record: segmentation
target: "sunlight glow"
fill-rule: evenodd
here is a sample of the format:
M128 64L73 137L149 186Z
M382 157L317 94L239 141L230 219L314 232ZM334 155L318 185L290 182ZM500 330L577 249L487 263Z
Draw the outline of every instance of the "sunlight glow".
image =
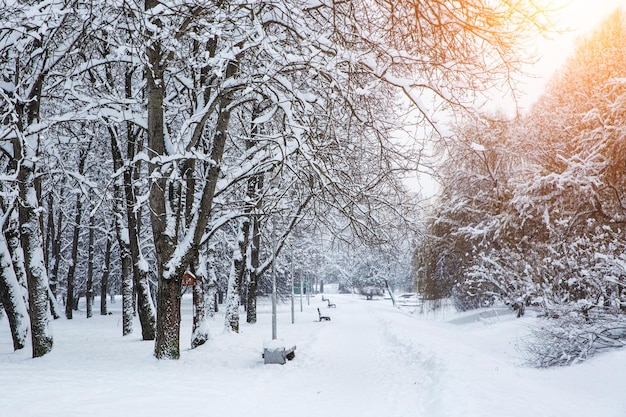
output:
M547 39L540 39L535 46L539 60L533 67L527 70L535 77L529 77L522 88L524 95L519 103L523 109L527 109L537 98L541 93L546 83L569 56L574 53L576 39L589 32L617 8L621 7L626 9L626 0L553 0L547 4L554 11L553 15L560 32L549 35Z

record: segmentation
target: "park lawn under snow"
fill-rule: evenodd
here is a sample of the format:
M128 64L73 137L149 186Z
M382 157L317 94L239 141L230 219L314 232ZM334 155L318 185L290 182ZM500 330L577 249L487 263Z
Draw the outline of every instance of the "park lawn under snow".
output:
M278 337L288 345L297 345L296 358L284 365L265 365L261 356L264 343L271 339L271 307L265 299L259 302L259 322L254 325L242 324L241 334L224 333L221 313L210 321L211 341L195 350L190 350L191 304L186 296L183 303L182 355L179 361L157 361L152 355L154 343L141 341L138 320L133 336L121 337L120 301L111 306L115 314L86 319L82 310L71 320L60 319L53 322L54 350L40 359L30 359L30 348L13 353L7 318L0 319L0 417L144 416L301 417L381 417L506 416L561 417L626 416L626 396L622 393L626 371L626 350L612 351L575 366L543 370L526 367L517 346L538 319L530 317L517 319L505 309L489 309L460 314L449 311L418 313L414 307L394 308L389 300L367 301L360 296L328 294L338 308L328 308L319 295L303 302L303 312L296 297L295 324L291 324L290 303L278 305ZM333 319L329 322L317 322L317 308Z

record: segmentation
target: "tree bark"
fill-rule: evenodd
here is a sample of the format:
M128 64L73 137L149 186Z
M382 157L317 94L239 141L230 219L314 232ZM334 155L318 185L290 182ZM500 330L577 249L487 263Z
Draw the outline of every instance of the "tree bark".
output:
M125 212L124 214L122 184L120 178L116 178L113 186L114 194L113 212L115 221L115 230L118 243L121 263L121 282L122 304L122 334L125 336L133 332L133 290L132 259L127 229L124 222ZM116 138L116 133L113 129L109 129L111 140L111 146L115 172L119 171L122 163L121 154ZM107 277L109 272L107 269Z
M72 319L72 313L73 309L77 309L78 299L75 299L74 290L74 285L75 273L78 262L78 252L82 218L82 195L77 193L75 209L76 210L71 255L71 263L68 269L67 280L67 287L66 306L65 311L67 319ZM87 154L91 146L91 142L87 147L82 149L79 155L78 173L82 176L84 174L84 170Z
M111 140L111 150L115 172L123 171L122 176L115 179L114 188L114 197L115 201L113 208L116 223L115 227L120 253L122 268L122 297L123 335L127 335L133 332L133 319L135 308L135 293L139 302L139 314L143 340L154 340L154 330L155 314L150 295L147 273L147 267L140 254L137 232L137 217L133 210L135 200L132 183L132 172L130 167L125 167L118 138L118 131L109 125L109 133ZM127 132L129 144L128 152L132 152L134 140L131 136L131 126L127 123ZM130 90L130 76L127 72L125 89Z
M21 289L14 271L9 250L4 234L0 232L0 304L4 307L10 326L13 342L14 350L24 349L29 332L28 319L28 313Z
M250 269L246 263L248 281L247 286L246 309L246 321L249 323L256 323L257 319L257 311L256 306L257 298L258 278L257 269L259 265L260 237L260 218L258 214L262 207L262 200L260 197L260 192L263 187L264 179L264 173L260 172L255 174L248 179L247 188L247 199L255 207L248 207L247 212L251 219L251 234L250 261L249 263ZM259 125L252 122L251 133L251 140L246 140L246 149L249 150L255 145L259 131ZM260 103L254 103L252 113L252 120L254 121L261 114Z
M128 239L128 233L123 220L123 209L121 206L121 186L115 183L114 188L114 209L116 235L118 242L121 264L121 282L122 304L122 334L125 336L133 332L133 288L132 261Z
M22 290L21 292L28 309L28 303L27 280L24 261L24 253L20 243L19 222L19 209L14 209L10 215L9 223L4 233L8 249L10 254L14 272Z
M193 288L193 323L191 341L191 348L193 349L205 343L209 338L209 334L208 325L206 319L206 308L205 283L207 278L206 257L201 255L194 269L196 277Z
M45 262L46 270L50 271L50 259L52 242L54 241L54 233L55 229L54 220L54 197L52 192L48 193L47 214L47 223L45 229L44 240L44 244ZM52 280L50 276L50 283Z
M257 299L258 281L258 277L252 272L254 271L249 271L248 294L246 301L246 319L247 323L253 324L257 322Z
M150 169L153 180L150 190L149 198L154 242L158 273L157 316L155 355L158 359L178 359L180 355L180 316L181 278L177 272L170 277L165 277L165 271L168 267L168 263L176 245L175 238L168 229L168 221L166 207L166 199L168 188L167 179L159 164L153 162ZM163 106L164 92L164 82L163 75L165 58L161 51L161 43L156 39L147 48L148 63L146 68L147 90L148 136L148 150L150 159L165 155ZM156 6L156 0L146 0L145 7L147 11Z
M39 225L39 208L34 185L34 164L30 161L23 158L19 171L20 203L19 214L21 226L21 242L24 253L25 268L27 280L29 297L29 310L31 326L31 336L33 357L40 357L50 352L53 346L53 339L50 329L48 313L48 279L44 263L42 234Z
M120 245L121 258L122 260L122 286L121 290L122 294L122 328L124 336L131 334L133 331L133 319L134 315L133 302L133 292L132 269L130 253L127 247L122 248Z
M246 267L246 262L249 242L250 226L250 222L248 218L244 218L240 224L240 229L237 238L237 244L233 252L233 263L230 274L227 292L227 300L225 320L226 328L235 332L239 332L239 318L240 296L240 291L242 287L242 282Z
M93 280L94 258L94 239L95 221L94 217L90 214L90 223L88 243L88 268L87 272L86 295L86 318L91 318L93 314L92 312L93 302Z
M108 285L109 285L110 269L111 253L112 239L107 232L107 237L104 262L103 271L100 283L100 315L108 315L107 303Z
M246 305L246 321L249 323L256 323L257 319L257 297L258 281L261 275L257 272L259 267L261 238L260 231L260 217L258 212L261 208L262 200L258 197L263 186L264 178L262 172L249 179L248 190L248 198L252 201L256 201L256 210L250 213L251 221L251 244L249 250L250 255L249 270L247 264L248 283Z
M139 231L138 218L135 211L136 199L133 186L131 166L127 166L124 171L124 186L126 202L126 213L128 228L129 242L132 261L135 290L137 297L137 309L142 329L142 340L155 340L156 318L156 311L150 293L149 278L149 270L147 262L144 260L139 243ZM135 157L134 146L129 137L127 161Z
M57 282L56 278L58 271L61 244L60 242L62 210L59 210L59 228L55 235L54 208L54 199L51 192L48 197L48 216L45 237L45 245L44 252L46 255L45 265L47 271L53 271L49 276L49 289L48 294L50 305L50 312L55 320L61 317L62 313L56 298L56 292ZM54 267L50 268L50 261L54 262Z
M150 340L154 340L156 336L156 311L152 300L148 276L149 276L146 261L141 257L138 261L134 263L134 267L137 271L137 273L133 275L136 277L135 286L137 301L137 309L142 329L142 339L147 341Z
M51 246L51 255L53 264L50 276L50 286L51 290L55 297L57 296L58 275L60 264L61 240L61 236L63 217L63 211L58 209L58 219L56 225L56 232L53 230L51 231L54 235ZM48 209L52 210L52 206ZM63 197L63 194L60 196Z
M214 317L214 316L218 311L218 282L217 277L215 271L215 267L213 263L213 252L210 248L207 252L207 258L205 263L207 270L207 298L209 302L208 313L210 317Z
M71 256L71 261L67 275L67 281L65 313L67 319L73 319L74 299L75 298L74 291L74 281L76 268L78 261L78 249L80 234L80 225L82 218L82 199L80 193L76 198L75 211L76 209Z

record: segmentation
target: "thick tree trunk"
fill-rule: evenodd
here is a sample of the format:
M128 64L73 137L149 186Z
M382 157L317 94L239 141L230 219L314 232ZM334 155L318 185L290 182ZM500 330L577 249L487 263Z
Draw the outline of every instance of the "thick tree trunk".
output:
M154 340L156 335L156 312L150 292L149 277L149 267L143 256L139 241L140 231L140 215L136 210L137 203L134 185L134 174L138 172L138 167L131 165L127 165L123 172L126 216L128 228L130 248L133 266L133 272L138 314L142 330L142 340ZM138 135L133 132L133 123L127 122L126 126L127 136L127 144L126 161L133 161L137 153L139 145L137 141ZM132 99L132 73L127 71L125 79L125 93L128 100ZM122 167L120 151L118 166Z
M114 186L114 200L113 209L115 220L115 228L119 249L121 264L121 282L122 304L122 325L123 335L125 336L133 332L133 287L132 260L128 238L128 232L124 224L123 216L122 197L121 187L117 182Z
M28 319L28 313L21 289L14 271L7 243L4 234L0 232L0 304L4 307L9 323L15 351L24 348L27 340L29 330Z
M240 296L240 291L245 270L249 240L250 226L250 221L245 217L240 224L240 228L237 239L237 245L234 250L233 255L233 263L230 274L227 292L227 300L225 320L225 325L227 329L235 332L239 332L239 318Z
M256 205L247 209L251 220L251 244L249 249L250 257L250 262L246 263L247 275L246 321L249 323L256 323L257 319L257 307L256 309L258 282L259 276L257 270L259 266L260 241L260 218L258 214L262 208L261 192L264 182L264 175L262 172L254 175L248 179L247 186L247 195L248 201ZM259 130L259 124L253 123L251 129L251 140L246 140L246 149L249 150L255 146ZM252 120L255 120L261 113L260 104L254 103L252 114Z
M246 303L246 319L248 323L256 323L257 319L257 297L258 281L260 277L257 273L260 257L260 220L258 214L252 214L252 237L249 251L250 253L250 269L248 272L249 277L248 282L248 291Z
M159 359L178 359L180 356L180 327L181 315L180 311L181 291L181 279L165 279L160 275L157 302L157 337L155 345L155 356Z
M26 306L27 318L29 309L28 298L27 279L24 264L24 253L20 243L18 210L13 210L10 216L9 224L4 234L6 241L5 241L10 258L12 268L18 284L19 294L22 298L22 305ZM48 296L50 304L50 311L54 319L60 318L62 313L57 303L55 298L51 295L48 287Z
M136 199L132 183L132 176L129 167L124 171L124 185L126 201L126 214L127 218L130 250L133 264L133 271L135 290L137 297L137 309L142 329L142 340L154 340L156 327L156 311L150 293L149 278L149 268L147 263L143 257L139 243L139 234L137 216L135 212Z
M234 260L229 275L226 297L225 326L225 330L239 333L239 309L240 301L239 288L237 285L237 272ZM238 253L239 247L234 250L233 258L240 257Z
M115 226L120 255L121 265L121 282L122 304L122 325L123 335L125 336L133 332L133 286L132 263L127 230L124 225L120 198L121 194L119 185L114 185L114 189L115 201L114 206Z
M168 185L165 176L158 164L151 164L151 176L153 180L150 190L149 201L158 273L157 316L155 355L158 359L178 359L180 355L180 316L181 278L178 273L165 277L166 269L171 268L168 264L173 253L176 244L175 237L168 228L168 220L166 206ZM154 40L147 49L148 64L146 69L147 87L148 141L149 158L165 155L163 107L164 89L163 68L165 57L161 54L160 42ZM145 8L150 11L158 3L154 0L146 0Z
M142 340L154 340L156 335L156 311L151 297L148 270L146 261L142 258L135 264L136 274L135 289L137 297L137 309L142 329Z
M40 218L41 209L36 190L36 171L35 162L38 158L40 136L27 133L30 127L40 122L40 108L42 91L46 74L42 69L47 66L41 60L45 60L44 54L31 61L30 69L35 72L20 80L21 74L19 59L16 60L14 84L25 94L10 94L16 99L13 110L15 118L11 117L18 135L12 140L12 151L11 170L16 170L19 193L19 237L23 254L23 263L28 292L28 299L33 357L40 357L50 352L53 346L53 339L50 329L50 322L48 312L48 293L49 287L46 267ZM43 45L42 38L35 38L32 43L32 51L39 50ZM18 268L18 264L14 263L14 267Z
M22 290L21 292L28 309L28 301L27 280L24 261L24 253L20 242L19 223L19 209L14 209L10 215L9 224L4 233L8 249L10 254L14 272Z
M257 301L258 277L250 270L248 285L248 296L246 302L246 322L252 324L257 322Z
M51 351L53 344L53 339L50 329L48 313L48 280L44 263L42 234L39 225L39 208L34 185L34 166L29 160L23 159L20 167L19 176L20 198L19 215L21 226L21 245L23 250L29 297L29 308L33 357L40 357Z
M121 282L122 304L122 327L124 336L133 332L133 317L134 313L133 306L133 286L132 261L128 239L128 234L123 222L121 210L123 210L121 207L119 186L115 185L114 188L115 199L116 201L114 205L115 227L118 242L121 264Z
M207 276L206 261L205 256L200 256L195 271L196 277L193 288L193 323L191 341L191 348L193 349L205 343L209 338L209 331L206 319L206 310L205 293L204 289Z
M127 335L133 332L133 317L134 313L133 302L133 269L132 258L129 239L129 233L124 221L125 213L121 179L116 177L113 188L114 190L114 199L113 210L115 221L115 228L119 249L121 264L121 282L122 304L122 320L123 336ZM117 172L121 168L122 162L121 153L116 138L116 132L110 129L111 145L114 167Z
M134 315L133 304L133 291L132 268L130 254L127 248L122 249L120 246L120 252L125 252L121 254L122 262L122 281L121 285L122 299L122 319L123 335L125 336L133 332L133 319Z
M177 272L165 278L165 272L170 266L168 265L176 244L174 237L170 235L167 226L168 221L166 207L167 182L158 165L153 165L151 177L155 178L151 188L149 200L150 204L154 242L157 262L158 276L157 317L155 356L159 359L178 359L180 355L180 316L181 276ZM163 83L162 74L156 70L160 65L161 54L157 51L148 54L152 68L148 69L148 127L149 149L155 153L151 157L164 155L163 120ZM162 76L154 78L153 74Z
M124 169L123 177L116 177L114 185L114 195L115 201L113 208L115 219L115 227L120 253L122 272L121 276L122 286L121 290L122 296L123 335L127 335L133 332L133 318L135 310L135 290L137 290L140 306L139 310L140 322L142 326L142 336L144 340L154 340L154 323L150 316L154 317L154 309L144 308L146 304L146 299L151 303L147 278L147 270L139 260L139 254L136 231L136 227L132 231L125 225L125 220L136 226L136 219L133 209L134 202L129 209L129 199L128 186L132 192L131 172L129 167L124 168L124 163L118 140L118 132L110 126L109 131L111 142L111 150L115 172ZM130 78L127 74L126 81L126 89L130 89ZM141 278L137 277L145 270L145 275ZM105 273L108 281L109 271ZM132 216L128 214L130 209ZM101 315L103 310L101 304ZM128 140L133 141L129 136ZM150 313L144 314L147 310ZM131 134L130 130L126 133Z

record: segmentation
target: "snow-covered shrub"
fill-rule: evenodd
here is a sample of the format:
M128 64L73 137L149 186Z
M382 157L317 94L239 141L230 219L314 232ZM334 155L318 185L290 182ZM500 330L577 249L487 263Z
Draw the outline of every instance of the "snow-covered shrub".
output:
M626 346L626 319L620 315L604 315L592 321L586 319L583 315L574 313L557 319L549 320L540 327L533 329L531 336L521 342L519 346L529 365L542 368L557 366L564 366L582 362L599 353L607 350Z

